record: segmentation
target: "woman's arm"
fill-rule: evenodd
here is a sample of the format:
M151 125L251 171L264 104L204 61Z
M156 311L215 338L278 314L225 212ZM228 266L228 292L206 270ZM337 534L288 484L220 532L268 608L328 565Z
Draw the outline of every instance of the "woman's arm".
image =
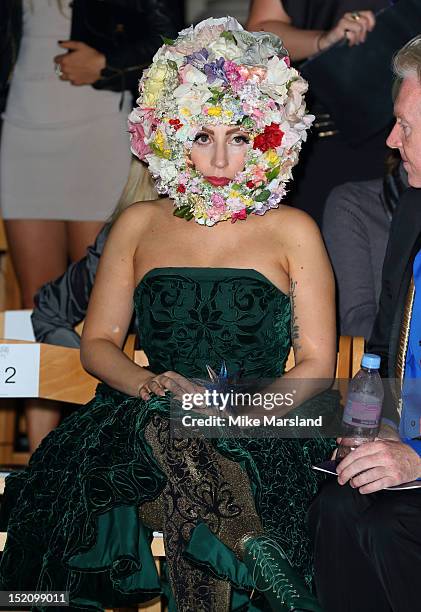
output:
M289 209L283 227L283 233L290 285L291 317L291 332L295 361L295 367L287 373L285 377L305 379L318 379L331 380L334 375L336 359L336 334L334 284L332 269L319 231L315 223L307 214L295 209Z
M346 37L350 46L364 42L368 31L372 30L375 25L375 17L371 11L358 11L359 19L353 19L350 13L346 13L333 28L327 31L321 30L310 30L298 29L291 24L291 20L284 8L281 0L253 0L251 6L247 27L249 31L265 31L272 32L279 36L288 50L293 61L303 60L329 47L340 40Z
M101 257L83 331L81 343L81 363L87 371L117 390L132 396L137 396L139 389L152 375L150 371L137 365L125 355L122 349L133 312L133 296L136 280L134 274L134 259L138 243L146 229L150 209L147 204L135 205L124 211L112 229Z
M149 66L156 51L162 44L163 37L176 38L179 27L182 22L178 4L167 0L142 0L142 2L124 3L120 10L123 22L132 21L138 24L138 31L142 33L135 38L122 36L115 41L110 41L106 49L101 52L88 44L79 40L60 41L58 45L67 51L54 57L54 63L59 64L62 71L61 80L70 81L74 86L91 85L98 89L109 89L115 91L131 90L136 93L138 87L138 83L142 70ZM116 28L120 27L124 29L126 23L115 22ZM108 4L116 4L113 0Z
M31 317L36 340L40 342L70 347L80 347L80 337L74 330L75 326L85 318L89 299L93 285L99 261L110 227L106 225L98 235L93 247L89 247L87 255L77 262L71 264L61 277L44 285L35 296L35 307Z

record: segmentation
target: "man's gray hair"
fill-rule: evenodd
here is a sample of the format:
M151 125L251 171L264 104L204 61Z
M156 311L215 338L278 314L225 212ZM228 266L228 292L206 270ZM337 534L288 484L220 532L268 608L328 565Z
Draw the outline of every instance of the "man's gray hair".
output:
M395 80L393 88L393 97L396 98L399 92L402 83L405 78L412 76L416 76L421 84L421 35L417 35L402 47L395 55L392 62L392 68L395 76Z

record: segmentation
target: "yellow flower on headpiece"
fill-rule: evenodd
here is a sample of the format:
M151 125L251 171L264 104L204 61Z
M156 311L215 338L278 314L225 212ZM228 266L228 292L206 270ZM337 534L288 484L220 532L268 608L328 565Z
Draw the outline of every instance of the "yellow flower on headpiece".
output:
M180 107L180 114L184 116L185 117L190 117L192 114L190 110L186 107L182 107L181 109Z
M268 164L274 166L278 165L280 161L280 159L278 155L274 149L269 149L268 151L264 153L264 157Z
M211 107L207 110L207 114L210 116L221 116L222 112L222 110L220 106L213 106L215 107Z
M168 159L171 157L171 153L170 149L166 148L165 147L167 143L164 135L161 131L157 130L154 136L153 144L156 152L159 156Z

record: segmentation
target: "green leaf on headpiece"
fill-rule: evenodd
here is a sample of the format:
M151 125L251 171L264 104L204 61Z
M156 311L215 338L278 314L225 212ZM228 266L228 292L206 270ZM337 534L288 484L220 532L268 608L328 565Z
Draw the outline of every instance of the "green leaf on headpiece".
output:
M254 123L252 119L250 117L246 116L242 118L241 124L242 126L247 129L252 129L254 125Z
M175 40L161 35L161 38L164 44L171 46L173 46L175 44Z
M235 38L232 32L227 31L223 31L220 35L222 37L235 42Z
M173 211L173 215L179 218L184 218L188 220L189 220L194 216L191 212L190 207L189 205L183 205Z
M212 96L208 101L209 104L215 105L219 103L224 96L224 92L217 88L211 87L209 89L213 95Z
M176 62L173 60L167 60L167 62L170 68L176 71L178 71L178 67Z
M149 146L153 153L159 157L162 158L167 158L164 152L153 143L150 143Z
M258 202L263 202L267 200L270 196L271 195L271 191L269 190L263 190L261 193L253 198Z
M232 188L233 190L237 190L240 191L241 189L241 185L237 183L233 183Z
M267 172L266 171L266 176L268 181L271 181L276 178L279 174L280 170L279 166L278 166Z

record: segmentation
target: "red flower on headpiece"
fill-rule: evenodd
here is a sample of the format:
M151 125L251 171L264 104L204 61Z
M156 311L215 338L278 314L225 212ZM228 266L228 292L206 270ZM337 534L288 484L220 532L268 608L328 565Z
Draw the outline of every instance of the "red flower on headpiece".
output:
M176 118L177 119L171 119L170 118L169 123L177 132L182 126L183 128L183 124L180 121L180 120Z
M265 126L264 132L258 135L254 138L253 147L254 149L258 149L264 152L270 149L274 149L281 145L284 133L280 128L279 124L272 123L268 126Z
M177 192L181 193L185 193L186 191L186 187L184 185L180 184L179 184L177 188Z
M247 219L247 216L246 209L243 209L239 212L234 212L231 217L231 223L235 223L238 220L243 220Z

